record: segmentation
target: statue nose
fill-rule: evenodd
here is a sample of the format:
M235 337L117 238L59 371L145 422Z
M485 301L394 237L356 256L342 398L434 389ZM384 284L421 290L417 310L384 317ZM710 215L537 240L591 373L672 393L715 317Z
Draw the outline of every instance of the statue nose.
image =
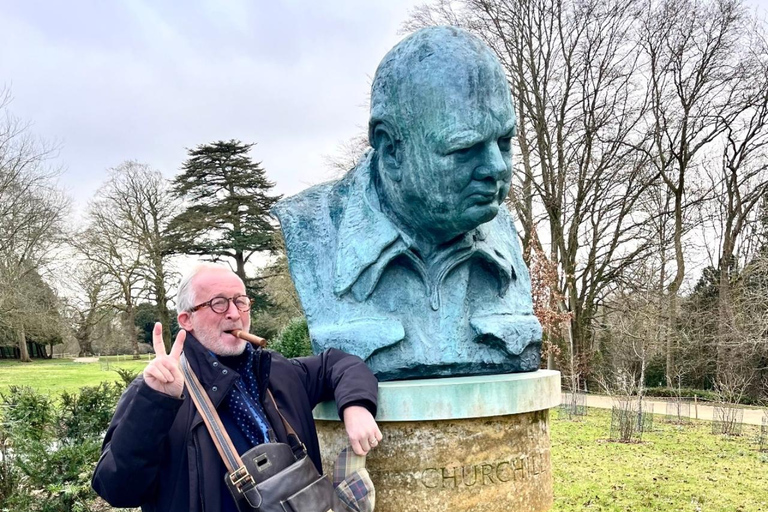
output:
M495 143L491 143L486 145L482 158L482 162L475 168L473 175L474 179L479 180L492 179L496 181L504 180L508 179L509 169L507 162L502 155L501 151Z

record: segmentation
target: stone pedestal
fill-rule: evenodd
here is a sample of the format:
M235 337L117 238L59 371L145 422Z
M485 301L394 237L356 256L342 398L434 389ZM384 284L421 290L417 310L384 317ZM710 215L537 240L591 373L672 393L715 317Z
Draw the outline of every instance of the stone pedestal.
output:
M540 370L530 373L388 382L379 384L379 411L377 419L384 437L381 443L367 458L367 466L376 488L376 512L468 512L491 511L537 512L550 510L553 499L548 410L560 403L560 373L554 371ZM314 410L324 466L328 472L334 458L347 443L347 437L332 401L320 405Z

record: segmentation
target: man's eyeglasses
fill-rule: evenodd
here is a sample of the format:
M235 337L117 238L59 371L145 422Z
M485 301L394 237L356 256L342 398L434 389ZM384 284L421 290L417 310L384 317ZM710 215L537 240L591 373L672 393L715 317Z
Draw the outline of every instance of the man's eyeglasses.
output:
M250 298L245 295L239 295L230 298L224 297L215 297L208 301L197 305L191 308L189 312L195 312L205 307L210 307L212 311L218 314L223 314L228 310L230 301L232 301L237 309L242 312L246 312L250 310L253 302Z

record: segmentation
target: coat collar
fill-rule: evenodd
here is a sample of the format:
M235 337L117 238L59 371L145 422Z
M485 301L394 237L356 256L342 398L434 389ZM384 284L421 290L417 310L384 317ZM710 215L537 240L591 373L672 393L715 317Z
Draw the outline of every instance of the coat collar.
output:
M231 389L239 375L237 372L221 363L216 355L206 348L192 335L192 334L187 333L184 348L184 353L191 367L203 387L206 391L215 407L219 406ZM255 360L260 396L264 396L268 385L271 365L271 354L267 351L260 348L256 348Z
M337 250L335 257L334 294L340 297L351 291L357 301L363 301L371 295L384 271L392 260L403 254L410 253L413 243L381 210L379 200L371 178L372 150L352 172L352 184L349 191L348 200L339 225ZM514 277L510 244L501 239L499 215L491 221L479 226L458 239L440 258L445 260L451 269L452 254L464 253L452 266L473 257L478 257L490 264L498 278L500 296L505 293Z

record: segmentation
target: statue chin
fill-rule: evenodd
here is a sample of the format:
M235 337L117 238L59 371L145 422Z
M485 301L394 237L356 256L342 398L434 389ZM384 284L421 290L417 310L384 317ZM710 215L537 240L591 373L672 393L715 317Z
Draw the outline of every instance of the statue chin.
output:
M462 234L472 230L485 223L489 222L495 218L499 211L499 204L495 202L489 203L475 204L466 209L463 213L462 218L460 223L463 228L461 232Z
M495 203L474 206L472 210L477 210L478 224L482 224L490 221L495 218L499 211L499 204Z

